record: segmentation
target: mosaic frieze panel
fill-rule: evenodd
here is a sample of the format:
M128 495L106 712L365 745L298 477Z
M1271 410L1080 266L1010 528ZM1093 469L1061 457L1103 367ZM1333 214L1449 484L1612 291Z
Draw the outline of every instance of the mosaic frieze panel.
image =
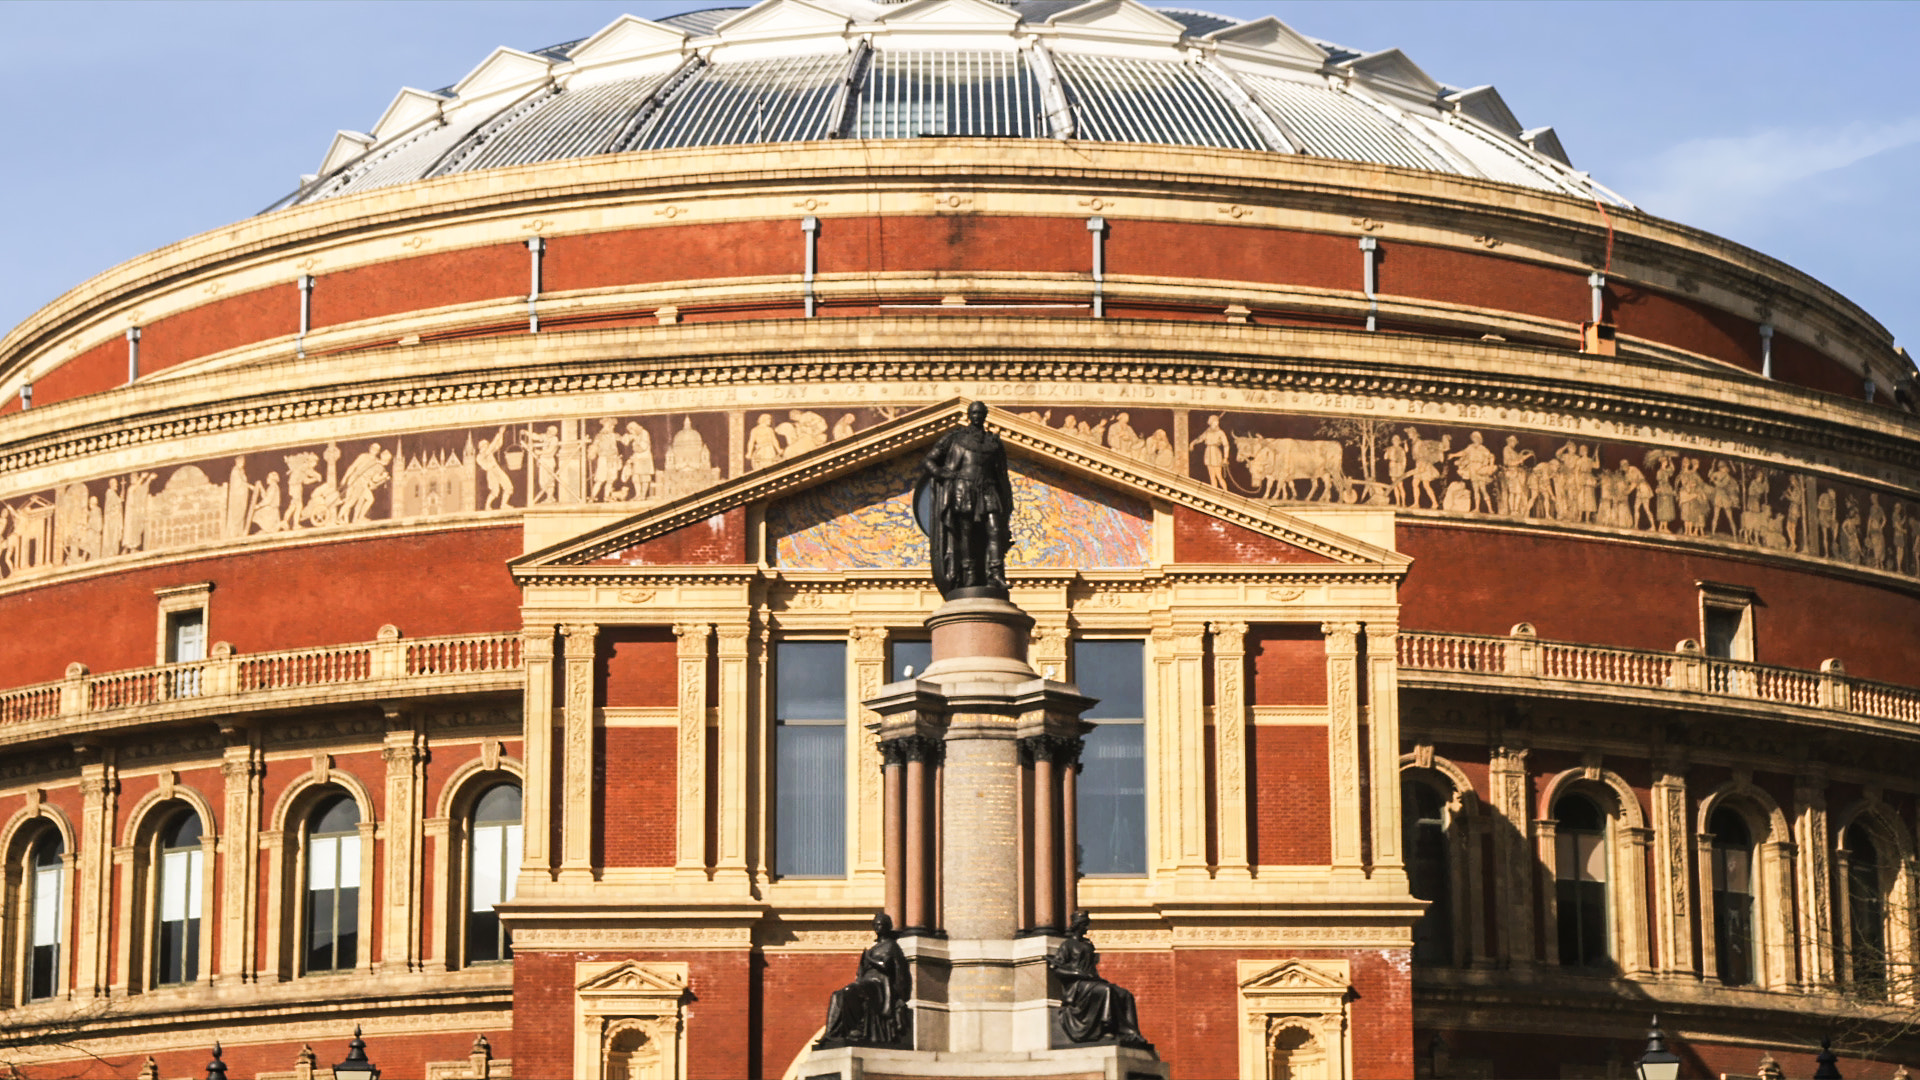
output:
M635 509L696 492L740 471L771 464L864 429L886 418L876 409L790 410L762 438L750 439L738 467L728 471L730 414L706 412L590 417L418 432L386 438L347 439L143 469L0 501L0 579L12 579L121 558L246 540L459 514L587 503L631 504Z
M1912 575L1920 574L1920 506L1857 486L1837 484L1799 472L1697 450L1476 427L1358 418L1308 417L1246 412L1193 413L1187 456L1188 475L1213 486L1272 502L1341 502L1403 507L1462 516L1529 521L1691 538L1795 553Z
M929 559L927 539L914 521L911 502L917 460L901 458L775 502L765 517L778 565L799 569L848 570L926 567ZM1014 501L1012 544L1007 560L1009 568L1136 568L1148 565L1150 557L1150 510L1143 501L1082 481L1038 462L1015 458L1009 468Z

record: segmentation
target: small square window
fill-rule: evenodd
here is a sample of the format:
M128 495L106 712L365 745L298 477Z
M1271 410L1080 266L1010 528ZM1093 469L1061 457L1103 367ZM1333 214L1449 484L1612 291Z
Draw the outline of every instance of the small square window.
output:
M1710 658L1752 662L1757 659L1754 612L1758 605L1757 594L1747 587L1703 581L1699 581L1701 633L1700 640L1704 654Z
M208 618L211 582L155 589L158 606L158 636L155 662L160 664L191 663L206 659L210 645Z

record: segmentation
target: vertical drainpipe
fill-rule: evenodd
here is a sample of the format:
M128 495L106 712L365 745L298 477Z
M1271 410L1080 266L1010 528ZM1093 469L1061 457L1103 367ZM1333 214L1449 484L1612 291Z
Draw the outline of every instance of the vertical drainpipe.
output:
M296 341L296 356L304 359L304 339L310 331L311 319L311 299L314 279L312 275L302 274L297 281L300 297L299 326Z
M1607 282L1605 275L1599 272L1593 272L1589 274L1588 283L1591 289L1591 317L1590 322L1596 325L1604 322L1604 292Z
M1086 226L1092 237L1092 278L1093 282L1092 305L1092 318L1104 318L1104 300L1103 289L1104 285L1105 263L1104 251L1107 227L1104 217L1094 216L1087 219Z
M136 381L140 374L139 351L139 343L141 339L141 328L137 326L127 328L126 339L128 346L127 361L128 359L127 382L130 384Z
M802 219L801 228L805 235L805 256L803 280L805 311L805 318L813 318L816 314L816 300L814 285L817 268L817 245L819 229L819 222L817 217L810 215Z
M29 382L22 385L20 391L20 395L21 407L23 411L32 408L33 384Z
M530 334L539 332L538 300L542 291L542 272L545 243L543 237L533 237L526 242L530 255L530 290L527 303Z
M1362 236L1357 243L1362 253L1363 269L1363 289L1369 301L1366 330L1371 333L1377 330L1377 314L1378 310L1376 253L1378 249L1377 239L1370 236Z
M1758 328L1761 346L1761 373L1764 378L1773 379L1773 346L1774 326L1769 323L1763 323Z

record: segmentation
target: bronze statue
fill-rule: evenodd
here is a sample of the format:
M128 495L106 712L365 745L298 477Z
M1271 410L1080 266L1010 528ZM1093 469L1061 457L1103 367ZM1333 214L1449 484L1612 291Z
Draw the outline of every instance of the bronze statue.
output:
M1149 1050L1153 1049L1139 1031L1135 1000L1131 992L1099 977L1097 952L1086 936L1090 920L1088 913L1082 909L1073 915L1067 938L1048 960L1048 966L1062 984L1060 1016L1067 1039L1073 1044L1093 1044L1110 1043Z
M822 1048L842 1046L903 1047L911 1039L910 1014L911 972L889 916L884 912L874 915L875 941L862 952L855 980L832 994L829 1004L825 1035L816 1045Z
M1010 542L1010 519L1013 503L1006 453L1000 437L984 428L988 407L977 401L968 408L968 425L944 435L922 461L914 499L917 520L929 537L934 581L944 598L989 596L1006 599L1005 554Z

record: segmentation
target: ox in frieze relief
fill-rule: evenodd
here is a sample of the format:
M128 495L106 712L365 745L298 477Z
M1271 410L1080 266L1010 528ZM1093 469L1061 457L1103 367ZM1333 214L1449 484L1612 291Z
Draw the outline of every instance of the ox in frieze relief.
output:
M1768 464L1678 447L1368 417L1311 417L1264 413L1191 412L1187 475L1197 481L1268 502L1362 504L1444 514L1681 537L1819 557L1902 574L1920 575L1920 507L1895 497Z

